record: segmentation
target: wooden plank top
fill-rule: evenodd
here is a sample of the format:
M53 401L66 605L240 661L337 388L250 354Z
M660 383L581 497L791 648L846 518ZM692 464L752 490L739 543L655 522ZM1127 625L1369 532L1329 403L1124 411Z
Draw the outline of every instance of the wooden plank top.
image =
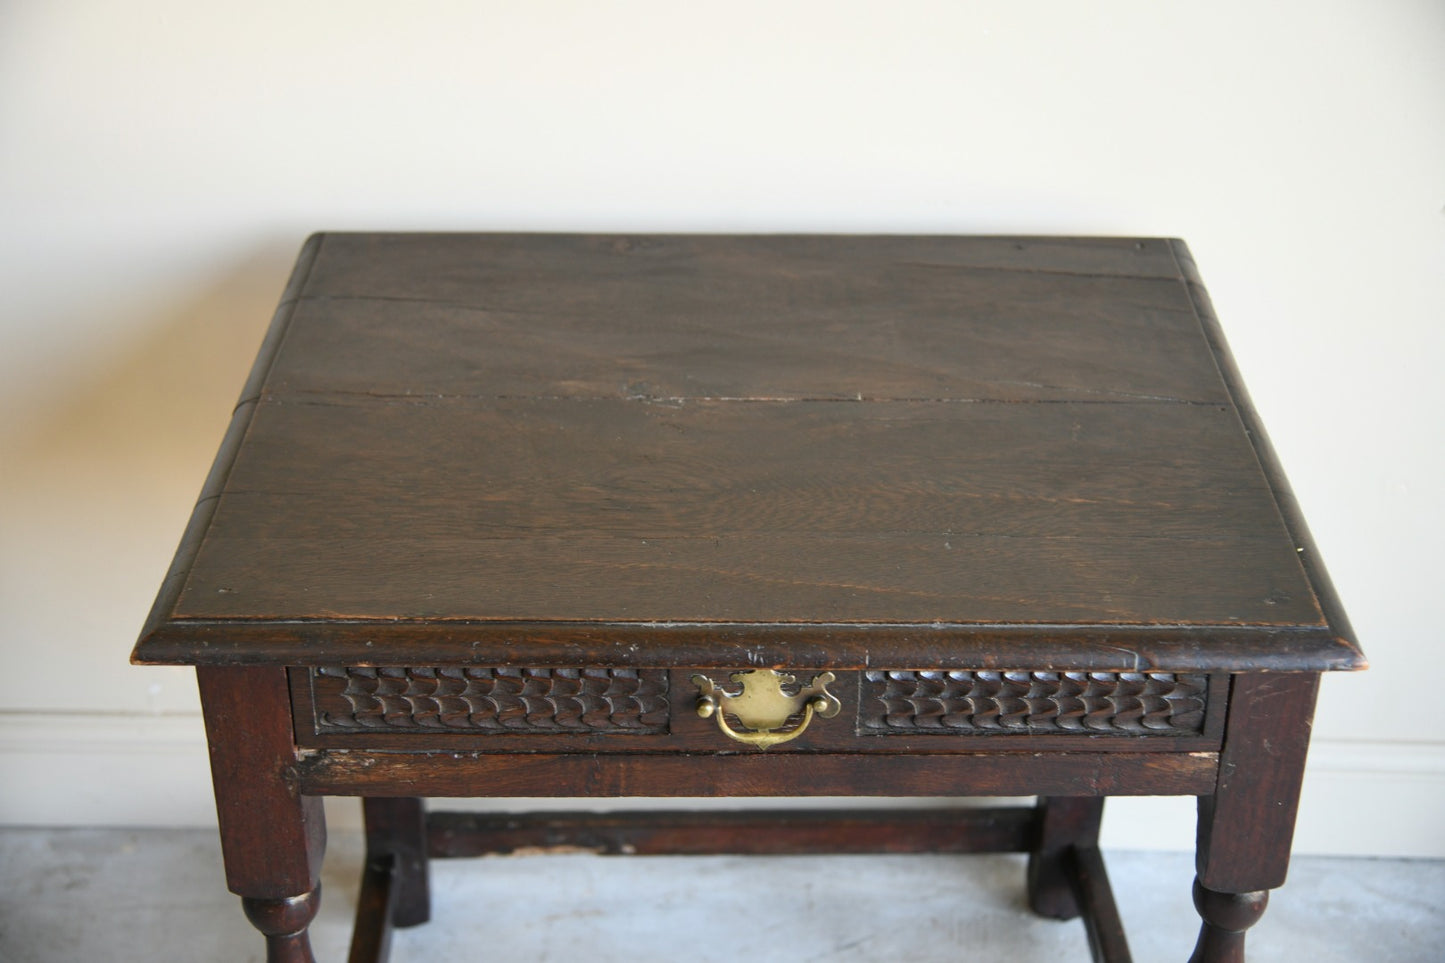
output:
M1364 664L1231 364L1186 249L1171 240L873 236L653 236L325 234L308 241L135 657L138 662L324 664L361 662L694 665L1324 669Z

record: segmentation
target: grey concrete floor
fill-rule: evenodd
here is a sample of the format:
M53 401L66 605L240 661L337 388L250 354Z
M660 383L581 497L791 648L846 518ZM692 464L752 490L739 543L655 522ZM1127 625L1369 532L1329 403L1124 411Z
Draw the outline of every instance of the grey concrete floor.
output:
M1037 920L1023 906L1021 856L711 857L613 857L550 855L433 862L433 923L395 934L393 961L545 961L735 963L847 963L956 961L976 957L1023 962L1089 959L1082 925ZM265 958L262 943L225 889L217 839L208 831L62 830L0 829L0 962L68 961L259 961ZM1252 961L1410 963L1445 960L1445 862L1300 858L1249 940ZM1192 948L1197 922L1189 897L1193 861L1188 854L1108 853L1110 873L1137 961L1184 961ZM359 834L340 832L331 839L323 882L323 907L312 930L318 960L344 960L363 852Z

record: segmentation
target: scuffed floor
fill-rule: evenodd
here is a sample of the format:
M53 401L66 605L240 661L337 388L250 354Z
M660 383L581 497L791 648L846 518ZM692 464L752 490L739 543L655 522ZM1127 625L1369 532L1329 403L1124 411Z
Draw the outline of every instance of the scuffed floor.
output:
M675 857L629 858L559 855L433 862L433 924L396 932L392 955L394 963L503 960L692 963L885 963L951 963L977 955L1020 963L1088 959L1082 924L1040 921L1023 908L1021 856ZM0 962L185 960L194 963L264 960L262 940L242 917L238 901L225 891L217 839L207 831L0 829ZM1445 958L1445 862L1300 858L1250 939L1251 961L1424 963ZM1192 948L1197 922L1189 897L1193 858L1186 854L1117 852L1108 855L1111 876L1137 961L1183 961ZM311 931L321 963L344 961L362 853L358 833L334 834L325 866L323 908Z

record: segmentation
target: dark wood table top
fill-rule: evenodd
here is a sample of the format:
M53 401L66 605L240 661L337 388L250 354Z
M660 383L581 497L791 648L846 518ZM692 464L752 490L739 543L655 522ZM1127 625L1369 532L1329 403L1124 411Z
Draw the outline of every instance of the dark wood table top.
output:
M308 241L134 659L141 662L310 664L380 662L672 665L923 666L1322 670L1364 664L1229 358L1186 248L1171 240L880 236L651 236L323 234Z

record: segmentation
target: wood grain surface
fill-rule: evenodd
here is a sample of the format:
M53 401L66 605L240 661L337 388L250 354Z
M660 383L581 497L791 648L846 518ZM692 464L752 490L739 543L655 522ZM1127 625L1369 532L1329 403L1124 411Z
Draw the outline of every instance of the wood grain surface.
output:
M1161 646L1134 645L1134 668L1207 668L1209 646L1222 645L1246 667L1333 669L1361 662L1348 632L1322 612L1320 580L1306 568L1279 505L1288 488L1245 429L1236 393L1220 372L1222 344L1201 322L1197 277L1181 246L1164 240L928 237L452 235L322 235L307 247L135 658L140 662L298 661L297 626L316 626L301 663L319 665L374 629L405 624L427 662L500 662L506 650L460 627L552 626L549 642L604 664L628 663L629 628L647 633L646 665L701 664L685 627L669 655L668 626L722 626L745 645L766 646L781 626L826 626L826 645L898 666L936 666L948 639L910 650L905 632L880 651L878 626L942 626L962 650L976 633L1048 625L1054 654L1126 631L1159 629ZM423 656L391 650L398 665Z
M1219 762L1218 753L985 752L948 754L878 754L861 758L847 753L776 754L756 752L703 754L688 753L652 754L440 753L358 750L309 754L289 773L301 793L320 795L496 797L629 796L682 797L849 796L1195 795L1210 792Z

